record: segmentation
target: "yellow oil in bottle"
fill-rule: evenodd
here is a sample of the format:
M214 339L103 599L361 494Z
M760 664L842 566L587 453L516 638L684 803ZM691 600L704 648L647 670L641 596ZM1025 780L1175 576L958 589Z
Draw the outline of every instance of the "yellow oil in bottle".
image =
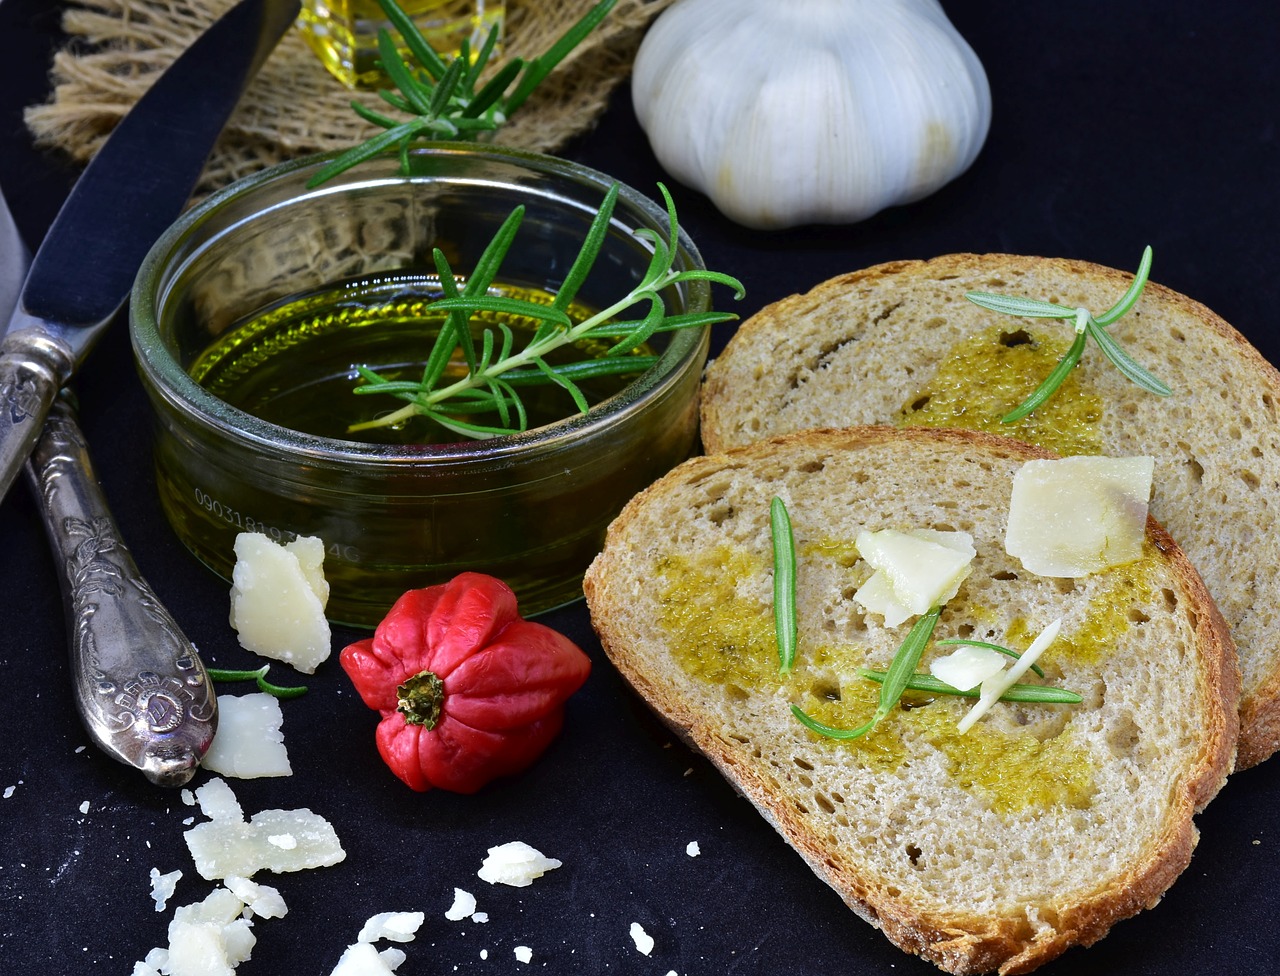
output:
M379 60L377 38L379 29L389 29L403 53L406 49L376 0L303 0L297 24L304 38L330 72L350 88L376 88L387 84L386 77L375 62ZM398 4L413 20L422 34L437 52L446 57L457 55L463 41L468 40L475 52L493 27L502 27L505 11L505 0L398 0Z
M1101 397L1085 388L1076 370L1070 374L1054 396L1024 419L1006 424L1000 419L1021 404L1050 372L1067 351L1073 336L1069 330L1053 331L1025 328L994 327L960 341L946 354L932 378L901 407L897 421L902 426L959 427L1016 437L1064 455L1095 455L1103 452L1098 424L1103 410Z

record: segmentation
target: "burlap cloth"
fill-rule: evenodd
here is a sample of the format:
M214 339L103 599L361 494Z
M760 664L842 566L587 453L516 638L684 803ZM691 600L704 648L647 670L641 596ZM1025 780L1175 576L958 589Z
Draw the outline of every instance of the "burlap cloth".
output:
M212 21L235 0L71 0L63 21L69 41L53 58L51 100L26 110L26 122L38 145L61 149L77 161L86 161L155 77ZM331 77L295 30L288 33L253 82L216 146L197 191L203 193L272 164L310 152L348 148L380 130L361 120L349 106L354 97L385 110L376 93L352 93ZM493 140L497 143L551 153L590 126L605 107L611 91L627 74L645 25L674 0L620 0L608 17L556 70ZM507 0L506 55L531 58L542 53L593 5L593 0Z

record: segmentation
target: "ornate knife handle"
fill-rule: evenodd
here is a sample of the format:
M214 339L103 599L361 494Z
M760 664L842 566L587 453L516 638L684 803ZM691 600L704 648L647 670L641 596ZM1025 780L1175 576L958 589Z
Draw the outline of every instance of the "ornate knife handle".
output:
M217 717L216 698L198 653L141 576L112 519L92 471L85 441L70 404L62 396L55 400L26 472L39 501L60 577L67 617L73 687L78 711L94 742L115 759L140 769L151 782L165 786L181 786L190 780L213 738Z
M0 345L0 502L4 497L33 449L55 396L72 372L73 355L63 344L36 329L22 329L5 335Z

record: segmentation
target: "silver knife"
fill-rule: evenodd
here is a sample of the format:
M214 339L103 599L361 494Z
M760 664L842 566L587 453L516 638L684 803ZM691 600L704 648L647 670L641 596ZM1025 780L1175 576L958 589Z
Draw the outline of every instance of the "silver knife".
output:
M0 501L32 449L56 394L72 375L124 302L144 255L186 204L216 138L252 76L297 16L300 0L242 0L195 41L127 113L77 181L36 254L0 347Z

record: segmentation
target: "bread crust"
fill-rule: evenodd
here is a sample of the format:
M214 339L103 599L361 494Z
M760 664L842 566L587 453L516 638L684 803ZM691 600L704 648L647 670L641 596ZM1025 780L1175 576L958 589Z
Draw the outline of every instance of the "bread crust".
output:
M652 618L653 554L672 542L653 538L650 522L673 525L688 501L690 489L726 473L785 492L791 482L773 473L812 455L852 454L885 445L908 458L959 457L990 459L1007 469L1031 458L1054 456L1047 451L1010 439L973 431L865 426L838 430L812 430L773 438L717 455L692 459L634 498L610 527L605 547L587 573L584 586L593 622L605 651L631 686L679 736L702 752L747 797L853 911L877 927L898 946L956 974L1028 972L1074 945L1088 945L1105 935L1115 922L1154 905L1188 864L1198 836L1192 818L1217 793L1232 768L1238 725L1235 707L1240 685L1230 633L1193 566L1158 522L1149 518L1147 531L1178 594L1178 603L1192 615L1194 636L1188 659L1202 716L1198 738L1172 788L1158 834L1142 847L1142 856L1112 871L1098 861L1098 886L1061 904L1039 899L1053 915L1032 925L1020 905L1007 912L975 912L920 902L901 890L902 880L870 873L854 851L835 847L792 790L782 788L768 765L754 758L705 695L673 677L671 658L647 645L654 640L644 621ZM835 504L846 506L861 501L857 486Z
M1280 557L1258 559L1257 546L1269 544L1270 507L1280 503L1280 373L1239 332L1203 304L1151 281L1135 311L1112 327L1136 358L1175 388L1168 402L1125 382L1095 347L1074 371L1084 386L1100 393L1109 415L1100 426L1103 454L1150 454L1158 459L1153 509L1198 567L1235 635L1245 672L1240 707L1239 769L1256 765L1280 749L1280 614L1273 605L1280 590ZM837 277L772 304L747 320L707 371L700 405L705 450L713 453L802 428L893 422L895 412L927 381L954 341L983 325L1016 324L1019 320L978 309L962 298L972 288L1069 303L1081 294L1096 296L1095 313L1120 296L1132 281L1131 274L1081 260L1000 254L957 253L931 259L890 262ZM1187 471L1199 469L1203 496L1194 498ZM1167 500L1161 496L1177 478L1180 486ZM845 373L835 395L837 371Z

